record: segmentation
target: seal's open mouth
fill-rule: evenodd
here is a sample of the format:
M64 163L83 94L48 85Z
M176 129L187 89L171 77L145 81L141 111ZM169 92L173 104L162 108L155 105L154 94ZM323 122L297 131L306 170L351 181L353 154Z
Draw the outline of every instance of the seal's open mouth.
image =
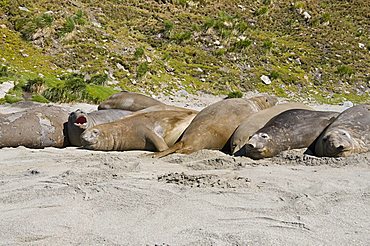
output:
M81 116L77 118L74 124L79 127L85 128L87 125L87 120L85 116Z

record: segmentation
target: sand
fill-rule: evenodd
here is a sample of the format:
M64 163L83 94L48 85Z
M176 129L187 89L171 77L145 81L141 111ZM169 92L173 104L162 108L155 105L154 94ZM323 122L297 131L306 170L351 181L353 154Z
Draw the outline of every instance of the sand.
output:
M174 154L161 159L153 159L144 151L112 152L91 151L72 147L61 149L54 148L34 149L20 147L0 149L0 245L369 245L370 238L370 153L361 154L346 158L318 158L303 154L303 150L286 151L273 158L255 161L245 157L233 157L218 151L204 150L188 155ZM183 106L191 101L189 107L201 108L220 98L207 96L205 100L190 98L159 98L164 101ZM72 109L79 107L94 110L97 105L67 105ZM0 112L10 112L16 110L8 106L1 106ZM333 109L330 105L321 106L327 109ZM344 110L338 106L335 110Z

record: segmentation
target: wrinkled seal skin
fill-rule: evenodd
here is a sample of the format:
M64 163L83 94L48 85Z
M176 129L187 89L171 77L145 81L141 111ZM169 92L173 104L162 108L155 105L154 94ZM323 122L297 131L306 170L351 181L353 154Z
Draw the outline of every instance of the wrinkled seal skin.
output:
M368 152L370 149L370 105L357 105L342 112L330 126L328 126L318 139L315 145L315 155L319 156L336 157L346 157L356 153Z
M68 145L66 127L69 114L67 110L56 106L47 105L45 106L40 106L33 108L23 110L23 111L6 114L0 116L0 147L12 147L23 146L31 148L58 147L64 147Z
M131 111L115 109L111 109L95 111L87 113L79 109L75 111L70 113L68 120L68 136L70 144L74 146L81 146L80 136L87 128L92 127L96 125L116 121L133 113Z
M303 109L314 110L310 107L301 103L285 103L283 104L278 104L269 108L265 109L253 114L249 117L244 120L235 131L233 134L230 142L231 146L231 153L238 156L245 155L243 146L247 143L249 139L254 133L265 125L270 119L283 112L292 109Z
M136 93L124 91L119 93L118 93L111 96L105 101L101 103L98 107L98 110L109 109L118 109L132 111L137 111L156 105L160 105L165 104L153 98L137 93Z
M200 111L185 131L179 142L167 150L156 154L152 157L162 157L175 152L178 153L188 154L203 149L212 149L219 150L223 149L227 142L235 130L243 120L251 115L251 114L272 106L277 103L276 97L266 96L258 96L249 99L241 98L226 99L213 104Z
M333 121L339 113L327 111L316 111L301 109L292 109L281 113L268 121L264 127L260 129L254 134L251 137L245 146L245 150L246 156L255 159L261 159L263 158L272 157L285 150L293 149L306 148L313 144L314 142L325 128Z
M95 150L103 150L107 151L112 150L118 150L122 151L129 150L139 150L162 151L173 145L178 139L196 115L196 111L183 111L167 110L165 111L158 111L135 114L114 122L98 125L84 131L81 136L81 141L84 148Z

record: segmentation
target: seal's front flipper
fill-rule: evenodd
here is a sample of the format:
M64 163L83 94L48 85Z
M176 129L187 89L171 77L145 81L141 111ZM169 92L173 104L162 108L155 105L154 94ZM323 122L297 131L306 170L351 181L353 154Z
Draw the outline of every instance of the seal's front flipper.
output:
M152 143L152 144L157 151L163 151L169 148L165 141L164 140L162 136L160 136L151 130L149 128L148 130L145 135L146 135L146 138L147 142Z

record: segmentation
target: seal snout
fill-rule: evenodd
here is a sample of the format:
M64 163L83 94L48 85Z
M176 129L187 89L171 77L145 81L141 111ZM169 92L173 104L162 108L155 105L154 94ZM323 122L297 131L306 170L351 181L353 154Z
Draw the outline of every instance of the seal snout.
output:
M343 145L339 145L336 149L338 149L336 150L340 152L343 151L345 149Z
M246 154L246 156L250 157L254 159L260 159L266 157L266 143L267 145L269 139L269 135L265 133L256 133L258 134L254 134L246 144L244 147Z
M246 146L246 148L250 150L251 149L255 149L256 147L256 145L252 143L247 143Z
M92 128L94 129L89 129L82 133L81 136L81 140L82 146L87 148L91 147L98 142L98 138L100 134L100 132L98 129Z
M336 131L330 132L323 137L322 139L325 155L330 156L340 156L344 155L344 152L349 151L352 147L352 141L351 137L349 133L343 130L338 130Z

